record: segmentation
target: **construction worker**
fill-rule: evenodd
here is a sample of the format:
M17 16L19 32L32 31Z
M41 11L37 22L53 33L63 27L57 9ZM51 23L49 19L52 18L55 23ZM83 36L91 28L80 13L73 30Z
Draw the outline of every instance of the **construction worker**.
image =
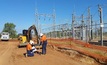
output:
M25 56L27 57L28 56L29 57L34 56L34 52L32 52L32 42L33 44L32 40L29 41L31 42L27 44L26 48L27 52Z
M47 40L46 35L45 35L41 33L40 34L40 42L42 45L42 54L45 55L46 53Z
M34 41L30 40L32 47L32 52L35 53L36 53L37 49L35 48Z

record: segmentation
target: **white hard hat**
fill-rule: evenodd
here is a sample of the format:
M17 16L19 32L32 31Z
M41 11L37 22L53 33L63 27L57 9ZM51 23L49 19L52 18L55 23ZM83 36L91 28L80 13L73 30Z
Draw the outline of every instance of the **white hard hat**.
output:
M40 36L43 36L43 33L40 33Z
M34 44L34 41L30 40L30 44Z

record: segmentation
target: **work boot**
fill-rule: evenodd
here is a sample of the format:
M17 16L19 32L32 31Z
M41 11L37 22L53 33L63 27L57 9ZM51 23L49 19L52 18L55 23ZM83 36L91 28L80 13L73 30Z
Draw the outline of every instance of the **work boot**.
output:
M27 57L27 53L26 52L25 57Z
M24 53L24 56L27 57L27 53Z

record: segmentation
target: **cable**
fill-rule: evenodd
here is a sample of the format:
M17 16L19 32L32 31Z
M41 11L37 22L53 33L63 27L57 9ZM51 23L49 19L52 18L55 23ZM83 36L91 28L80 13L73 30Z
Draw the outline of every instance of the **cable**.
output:
M107 7L107 2L106 4L103 4L99 5L103 7L101 8Z
M83 13L83 16L84 14L87 10L89 8L86 8Z
M107 14L106 12L103 16L103 17L107 16Z
M97 10L92 17L95 18L93 17L97 14Z

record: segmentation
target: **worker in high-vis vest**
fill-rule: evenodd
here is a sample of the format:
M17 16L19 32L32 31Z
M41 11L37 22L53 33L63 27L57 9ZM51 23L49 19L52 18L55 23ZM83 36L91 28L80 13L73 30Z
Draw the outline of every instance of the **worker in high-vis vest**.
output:
M45 55L46 53L47 41L46 35L45 35L41 33L40 34L40 41L42 45L42 54Z
M31 42L27 44L26 49L27 51L26 56L30 57L33 56L34 56L34 52L32 52L32 44L33 44L32 40L29 41Z

